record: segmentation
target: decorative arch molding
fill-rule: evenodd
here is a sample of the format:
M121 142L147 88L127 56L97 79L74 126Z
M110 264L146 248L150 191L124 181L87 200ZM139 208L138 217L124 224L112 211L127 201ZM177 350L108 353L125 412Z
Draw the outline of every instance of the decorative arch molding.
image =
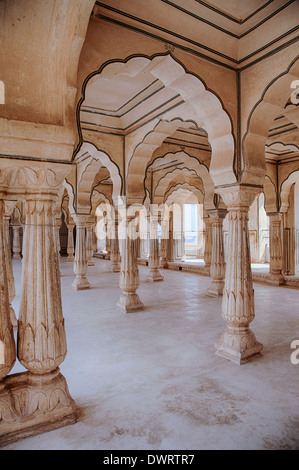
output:
M180 195L182 190L187 191L195 195L199 204L203 203L204 198L204 194L202 193L201 189L196 186L195 186L188 182L183 182L185 183L178 183L171 187L165 194L164 199L164 203L168 204L169 201L174 202L176 202L175 197L175 195ZM175 200L170 199L172 196Z
M270 126L275 117L284 113L285 106L293 91L291 86L292 82L299 79L299 55L292 62L287 70L279 75L267 85L260 99L253 108L248 119L246 132L242 139L242 151L243 167L241 177L241 184L253 184L258 186L262 186L266 172L265 153L265 146Z
M113 186L112 199L115 200L121 195L122 187L122 180L118 166L113 162L107 153L98 149L93 143L85 141L82 145L80 151L77 155L75 161L77 163L78 173L78 180L77 189L78 193L77 202L79 206L88 204L90 207L90 199L95 175L103 165L109 171ZM81 188L88 198L84 198L83 205L80 199L80 192Z
M195 170L191 170L185 167L186 168L177 168L170 171L165 174L158 182L153 192L153 202L162 202L164 198L165 193L171 185L178 181L189 182L192 177L198 179L198 183L201 187L202 181L198 176Z
M214 184L208 169L204 164L200 163L196 157L190 155L183 151L173 153L168 153L163 157L158 157L152 162L158 161L159 159L163 160L163 158L171 156L180 162L184 164L185 168L189 171L195 171L197 176L200 178L203 184L205 201L205 205L210 208L214 208L214 204L213 200L215 191Z
M290 191L291 187L294 183L299 182L299 171L298 169L289 174L289 175L283 182L280 187L280 211L285 213L288 209L289 205L289 199Z
M178 61L169 51L168 52L164 54L159 53L152 56L140 55L132 55L123 60L111 60L106 62L97 70L87 76L82 87L82 95L77 106L77 122L79 138L79 142L74 152L74 157L76 156L82 143L83 139L80 123L80 110L85 98L85 94L88 83L95 75L104 73L107 77L116 73L121 73L133 76L145 68L167 88L173 90L182 97L184 101L192 107L197 118L196 123L207 131L212 151L212 157L210 171L215 185L236 183L236 176L234 170L235 148L235 139L233 135L232 120L218 96L206 86L202 79L194 74L187 71L183 64ZM141 187L140 174L138 170L138 158L145 148L157 148L169 134L169 129L161 129L158 123L159 128L151 137L155 141L161 142L155 147L152 141L143 139L142 147L137 147L132 156L128 173L126 193L129 203L140 202L144 199L144 187ZM139 191L134 190L136 183ZM151 155L147 155L147 162L151 156Z
M268 213L273 212L277 212L278 210L278 200L276 186L268 175L266 175L264 181L264 194L265 198L264 203L265 211Z
M97 208L101 203L110 206L112 205L112 201L103 193L97 190L93 190L93 192L91 198L91 218L95 217Z
M76 213L75 208L75 192L73 187L65 178L62 184L63 188L66 189L67 193L69 198L68 209L72 217Z

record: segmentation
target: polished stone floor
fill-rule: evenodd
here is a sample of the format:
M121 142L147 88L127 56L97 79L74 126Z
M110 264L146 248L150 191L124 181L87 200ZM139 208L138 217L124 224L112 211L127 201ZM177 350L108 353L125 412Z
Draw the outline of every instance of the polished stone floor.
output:
M68 343L68 356L60 368L67 380L71 395L81 407L81 416L76 424L9 445L4 449L68 449L143 450L246 449L299 449L299 365L293 365L290 360L292 340L299 339L299 290L285 287L275 287L255 284L256 317L251 326L258 340L264 344L263 356L255 361L239 366L215 355L215 344L226 327L221 315L221 299L208 297L206 292L211 280L198 274L163 270L165 281L154 284L146 282L147 267L140 266L140 287L138 292L145 305L145 311L124 315L115 308L119 295L118 274L110 272L110 261L95 259L95 266L89 267L88 278L92 285L90 290L76 292L71 289L73 278L72 265L61 259L62 296ZM13 306L18 310L20 287L20 261L13 261L17 293ZM11 372L19 372L23 368L17 364Z

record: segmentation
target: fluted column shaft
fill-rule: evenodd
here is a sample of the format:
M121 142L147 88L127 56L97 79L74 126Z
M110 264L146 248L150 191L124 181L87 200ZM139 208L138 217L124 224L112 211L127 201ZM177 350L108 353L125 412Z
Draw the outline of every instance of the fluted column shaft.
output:
M120 239L121 255L120 278L120 288L122 289L122 293L117 305L120 310L125 313L137 311L143 309L143 304L140 300L138 295L136 292L139 286L139 272L137 260L136 238L134 234L134 217L127 217L124 223L125 232L124 236Z
M20 235L20 230L21 226L19 225L14 225L12 226L13 232L13 253L12 258L15 259L21 259L21 254Z
M74 226L73 224L68 224L67 227L68 231L67 250L68 257L67 258L68 261L73 261L74 259L74 236L73 232Z
M4 378L9 373L13 367L16 359L16 350L13 331L13 325L11 319L9 292L9 276L8 267L9 263L7 257L8 250L7 247L6 222L4 221L5 215L5 202L0 198L0 287L1 285L0 292L0 380ZM0 383L0 390L1 388L1 381Z
M107 256L106 254L105 259L109 260L111 255L111 240L109 236L108 237L108 233L110 235L107 230L106 232L106 245L105 249L107 252Z
M228 208L228 234L227 257L226 271L222 305L222 315L228 326L221 338L217 346L217 354L227 358L239 364L243 363L260 354L262 348L261 344L257 342L254 333L249 329L249 325L254 318L254 293L252 281L249 237L248 220L248 216L249 208L260 189L252 187L244 187L237 186L230 188L223 188L219 191Z
M161 220L161 234L160 255L160 266L163 268L168 268L167 255L168 244L169 238L169 225L167 220Z
M74 215L73 217L76 224L76 244L75 253L74 268L75 278L72 287L76 290L80 290L90 288L90 284L86 276L88 268L88 263L86 247L86 227L87 215Z
M217 211L211 215L212 223L212 251L211 256L210 275L212 278L212 283L208 290L208 294L212 296L221 296L223 292L225 272L224 245L223 247L223 219L226 215L226 211Z
M147 280L151 282L162 281L165 279L161 274L159 270L160 261L159 252L158 226L158 217L152 215L150 218L150 249L148 265L150 269L149 273L147 276Z
M56 204L50 196L42 195L28 196L25 205L25 228L23 248L22 280L23 278L21 297L18 336L18 357L21 364L33 374L45 374L55 370L63 361L67 352L65 331L61 300L61 290L57 254L57 245L55 215Z
M88 266L93 266L94 264L93 259L92 261L93 251L93 223L87 223L86 226L86 250L87 254Z
M205 238L204 259L205 264L204 268L204 271L209 275L210 275L210 271L212 255L212 220L209 216L204 218L205 228Z
M173 226L173 212L170 212L169 219L169 237L167 247L167 259L169 262L173 262L174 260L174 245Z
M14 327L17 328L17 320L15 312L11 304L15 297L16 292L15 291L15 284L12 263L11 248L9 230L9 225L10 217L15 207L16 201L5 201L5 213L3 219L5 227L6 245L7 254L6 254L8 277L9 297L10 305L10 309L11 319Z
M110 258L111 262L111 268L113 272L119 272L120 270L120 266L119 262L120 258L119 250L118 229L118 222L117 218L115 218L114 225L114 229L112 234L111 235L111 242L110 246L111 250Z
M273 283L280 284L284 284L283 267L283 248L282 233L283 213L268 213L269 218L270 222L270 276L269 276Z

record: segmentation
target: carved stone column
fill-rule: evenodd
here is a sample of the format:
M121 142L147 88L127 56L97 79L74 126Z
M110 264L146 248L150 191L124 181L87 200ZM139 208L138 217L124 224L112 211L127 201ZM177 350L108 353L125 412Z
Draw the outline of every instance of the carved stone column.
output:
M76 276L72 286L76 290L81 290L85 289L90 288L90 284L86 276L88 268L88 262L86 246L86 223L89 216L83 215L72 215L76 225L76 244L75 253L74 268L74 272Z
M15 291L15 284L12 263L11 250L10 241L9 228L9 224L10 218L15 206L16 201L9 201L5 200L5 213L3 219L5 228L6 244L6 251L7 249L6 259L8 264L7 266L8 278L9 296L10 308L11 320L14 328L17 328L17 320L15 312L11 304L15 297L16 292Z
M0 424L2 419L3 408L1 402L3 386L1 381L11 370L15 364L16 356L16 350L13 329L13 325L11 319L11 310L9 294L9 261L7 258L8 253L7 244L7 223L5 220L5 204L2 198L0 201L0 283L1 287L0 292Z
M158 227L158 217L154 215L150 215L150 249L148 265L150 269L150 271L146 279L150 282L163 281L164 279L159 270L160 261L159 254L159 250Z
M74 233L73 235L74 224L67 224L68 233L67 250L67 255L68 253L67 259L68 261L73 262L74 260Z
M92 259L93 253L93 228L94 224L89 222L89 223L86 224L86 249L88 264L88 266L94 266L94 263Z
M18 331L18 360L28 371L7 376L0 385L0 444L4 445L14 440L57 428L76 421L77 408L69 393L66 381L59 369L67 353L64 320L62 312L60 279L58 266L55 213L59 186L69 169L59 167L57 173L40 163L36 168L8 168L4 175L10 184L17 184L19 192L23 191L25 220L25 227L23 241L22 285ZM8 307L6 282L2 283L2 276L5 280L5 270L1 265L0 272L1 284L0 305ZM0 328L5 325L6 336L10 336L10 349L12 349L11 327L7 319L8 315L1 310ZM3 345L7 351L5 356L6 370L10 368L15 352L9 352L7 338ZM0 252L1 250L1 239L4 235L0 228ZM2 207L0 202L0 214Z
M233 186L235 187L217 188L222 197L228 209L228 238L226 271L222 305L222 315L228 326L217 345L217 354L233 361L239 364L246 362L256 356L259 356L263 345L256 341L254 333L250 330L249 326L255 316L254 309L254 293L252 281L249 237L248 220L248 212L250 206L261 189L247 186Z
M205 239L204 258L205 266L204 266L203 270L209 277L210 275L210 271L212 255L212 218L210 217L205 217L203 220L205 224Z
M20 230L21 226L19 225L14 225L12 226L13 234L13 253L12 258L20 260L21 258L21 253L20 234Z
M62 363L66 355L66 342L63 317L62 313L60 281L55 253L56 244L55 203L52 198L40 195L27 198L25 205L25 227L23 269L23 277L18 336L18 357L22 365L32 373L43 374L53 371Z
M120 262L119 264L120 258L119 248L118 231L118 224L117 215L115 218L114 225L114 229L112 234L111 235L111 241L110 245L111 251L110 257L111 263L111 268L113 272L120 272Z
M105 259L110 260L111 250L111 241L110 236L107 235L111 235L107 233L109 232L106 232L106 245L105 249L107 252L106 256L105 254Z
M169 224L167 220L161 220L161 234L160 255L160 267L166 269L168 268L167 255L169 236Z
M137 260L136 237L134 231L134 217L127 217L124 222L125 228L125 233L120 240L121 253L120 282L120 287L122 290L122 294L117 304L118 308L125 313L138 311L143 309L143 304L140 300L138 295L136 292L139 286L139 272Z
M266 213L269 217L270 221L270 266L269 279L271 283L278 285L284 284L285 280L283 274L283 244L282 237L283 213Z
M171 211L169 215L169 237L167 247L167 259L169 262L173 262L174 260L174 244L173 225L173 211Z
M212 283L208 290L208 295L213 296L222 296L223 292L225 272L225 262L223 240L223 220L227 214L227 210L221 210L217 209L214 211L208 211L212 221L212 250L210 270L210 275L212 278Z

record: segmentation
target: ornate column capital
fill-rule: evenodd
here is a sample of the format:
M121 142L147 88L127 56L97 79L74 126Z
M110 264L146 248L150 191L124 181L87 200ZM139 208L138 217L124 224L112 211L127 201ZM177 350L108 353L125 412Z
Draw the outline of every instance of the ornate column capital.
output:
M77 227L78 226L83 226L85 227L87 223L89 216L90 215L82 214L72 214L72 216Z
M259 186L239 185L234 185L232 186L222 187L218 187L214 190L220 194L222 198L228 209L239 208L249 208L253 202L256 196L263 191L263 188Z
M211 220L211 222L212 224L214 220L219 219L224 219L226 216L228 211L227 210L222 208L223 209L214 208L216 209L211 209L207 210L208 215Z
M45 167L44 165L40 166L32 164L32 166L7 167L0 169L0 188L9 193L13 192L15 194L23 194L27 196L31 194L37 194L40 198L45 194L50 194L54 197L56 197L66 175L68 174L69 170L63 166L60 168L56 167L55 169Z

